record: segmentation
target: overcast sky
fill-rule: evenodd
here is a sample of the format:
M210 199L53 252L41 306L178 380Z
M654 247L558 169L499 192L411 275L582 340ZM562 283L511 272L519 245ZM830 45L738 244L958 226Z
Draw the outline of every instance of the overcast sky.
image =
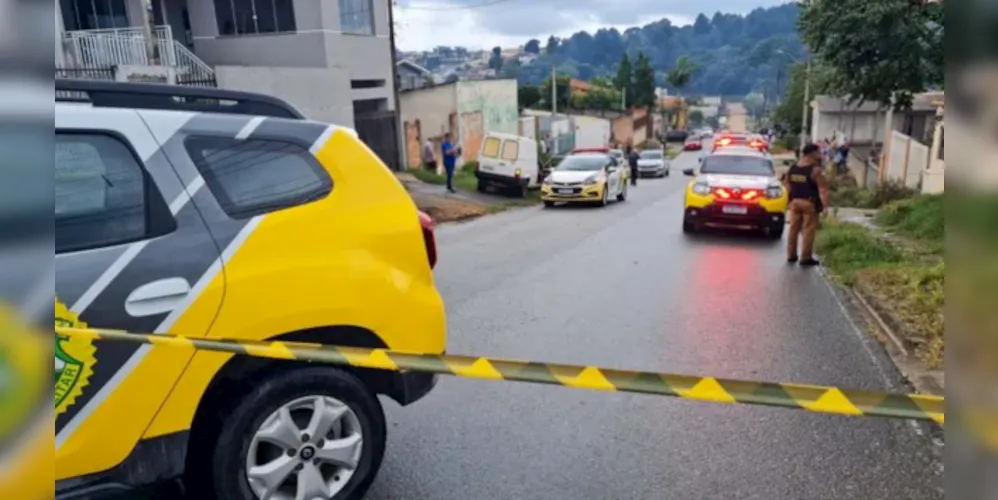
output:
M487 0L399 0L395 15L397 26L397 44L403 50L425 50L441 45L474 48L511 47L520 45L532 37L544 41L551 33L562 38L581 30L593 31L602 27L615 27L620 30L665 18L678 25L691 24L701 11L709 17L716 12L745 14L757 7L765 7L783 4L789 0Z

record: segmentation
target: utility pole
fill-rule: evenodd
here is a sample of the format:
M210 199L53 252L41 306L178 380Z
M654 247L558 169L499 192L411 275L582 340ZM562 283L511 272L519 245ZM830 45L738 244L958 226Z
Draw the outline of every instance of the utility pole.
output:
M809 112L810 86L811 60L808 58L805 71L805 83L803 99L802 120L802 129L800 139L799 156L803 158L803 151L805 144L805 140L807 133L808 116Z
M404 171L407 166L404 123L402 119L399 95L399 78L397 70L397 55L395 29L393 12L395 4L395 0L388 2L389 35L392 71L392 86L394 102L396 135L395 139L396 145L396 160L398 163L395 170L400 171Z
M552 97L552 118L557 114L557 89L556 68L553 62L552 65L551 79Z

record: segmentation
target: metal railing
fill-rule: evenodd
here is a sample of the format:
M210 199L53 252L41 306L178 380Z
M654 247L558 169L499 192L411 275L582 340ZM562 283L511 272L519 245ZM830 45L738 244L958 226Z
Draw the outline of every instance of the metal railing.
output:
M190 80L203 81L214 80L214 71L185 46L174 39L171 26L155 26L152 32L153 55L149 54L145 29L132 27L124 28L70 31L65 33L65 52L71 65L82 68L98 68L129 65L140 66L161 66L175 68L178 74L187 74Z
M67 79L101 80L112 81L116 80L116 71L114 67L94 67L90 68L64 67L55 67L55 78Z

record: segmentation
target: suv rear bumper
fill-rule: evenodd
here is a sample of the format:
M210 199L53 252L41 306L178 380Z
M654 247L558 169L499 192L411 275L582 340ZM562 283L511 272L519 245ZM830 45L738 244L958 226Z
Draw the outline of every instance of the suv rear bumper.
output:
M435 386L438 380L438 375L433 373L409 371L407 372L400 372L395 381L396 386L392 396L400 405L405 406L409 405L425 397Z

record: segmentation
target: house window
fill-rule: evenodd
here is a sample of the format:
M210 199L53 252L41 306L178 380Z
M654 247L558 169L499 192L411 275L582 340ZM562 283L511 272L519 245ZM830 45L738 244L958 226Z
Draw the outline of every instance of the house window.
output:
M124 0L60 0L60 5L65 31L96 29L125 28L129 26Z
M245 35L265 33L294 32L296 28L294 17L293 0L214 0L217 23L219 34L224 36Z
M374 35L373 0L339 0L341 32L349 34L366 35Z

